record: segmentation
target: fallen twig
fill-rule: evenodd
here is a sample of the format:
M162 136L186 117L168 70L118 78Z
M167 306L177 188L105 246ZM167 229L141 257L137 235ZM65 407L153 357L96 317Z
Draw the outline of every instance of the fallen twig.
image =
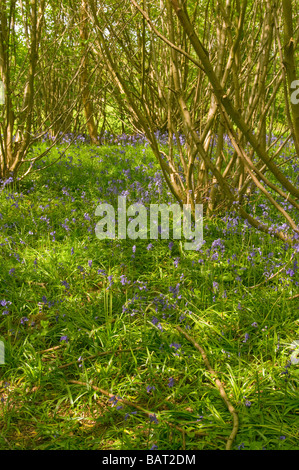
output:
M10 443L6 437L0 433L0 437L5 441L10 449L12 449L12 445L11 447Z
M290 297L286 300L293 300L299 297L299 294L297 294L295 295Z
M131 349L127 349L114 351L100 352L94 355L88 356L85 358L83 358L84 361L93 359L100 356L103 356L111 354L118 354L126 352L136 351L142 349L140 346L139 348ZM78 363L78 359L77 361L73 361L69 363L59 366L58 369L66 368L67 367L76 363Z
M215 379L215 383L220 393L220 394L233 418L233 428L231 433L227 441L226 446L226 450L230 450L232 446L235 437L238 431L239 421L237 412L229 400L227 396L223 386L221 382L217 377L216 373L211 366L207 356L203 348L189 335L184 331L181 327L177 326L177 330L184 335L187 340L191 342L194 346L201 354L205 365L211 374Z
M274 274L272 275L268 278L258 284L257 284L253 286L249 286L248 288L252 289L260 286L268 282L274 278L283 271L284 271L289 264L293 259L293 255L288 262L278 271Z
M155 416L153 412L146 409L137 404L126 399L117 397L109 392L94 385L79 381L74 380L70 380L69 383L84 386L90 387L106 396L110 398L115 398L119 402L136 409L140 411L150 417ZM184 449L186 444L185 441L185 436L186 432L183 428L168 421L165 421L166 424L175 429L179 431L182 435L182 445ZM195 435L201 436L205 436L208 434L197 431L195 431Z
M40 354L43 354L49 352L51 352L62 348L66 345L65 344L64 342L63 344L55 346L51 348L39 351L36 351Z

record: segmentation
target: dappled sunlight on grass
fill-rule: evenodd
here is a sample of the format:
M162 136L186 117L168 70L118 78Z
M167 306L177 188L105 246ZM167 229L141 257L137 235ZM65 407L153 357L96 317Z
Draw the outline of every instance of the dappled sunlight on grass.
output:
M289 365L292 342L299 337L298 299L293 298L298 291L298 248L292 248L252 229L231 211L204 222L204 245L197 251L185 251L180 240L131 240L98 240L94 231L97 220L94 209L103 202L117 205L117 195L126 195L128 203L173 202L149 148L141 144L95 147L77 144L71 147L59 163L12 187L7 186L1 194L0 235L1 266L0 303L0 335L5 343L5 364L0 367L0 445L3 449L149 449L156 445L161 449L223 449L232 427L232 418L198 352L175 328L178 324L204 348L214 369L223 383L228 396L239 415L240 424L233 449L295 449L298 441L298 365ZM254 211L266 210L261 201L249 201ZM39 167L57 158L58 147ZM96 386L115 396L114 400L97 391ZM268 207L267 217L272 218Z

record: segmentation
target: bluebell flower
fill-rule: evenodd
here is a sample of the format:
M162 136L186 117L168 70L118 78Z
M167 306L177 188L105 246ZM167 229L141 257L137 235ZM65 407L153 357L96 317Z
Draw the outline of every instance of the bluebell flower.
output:
M121 283L123 286L130 283L125 275L121 275L120 278Z
M246 398L247 397L244 397L245 399L245 406L249 408L251 406L251 402L247 399Z
M170 376L168 383L168 387L170 387L174 386L174 379L171 377Z
M158 420L155 414L153 414L149 416L150 420L150 422L152 422L156 424L158 424Z
M176 343L172 343L171 342L170 347L172 347L176 350L180 349L181 348L181 344Z
M65 334L64 336L61 336L60 341L60 342L65 341L67 344L68 340L68 338Z
M67 291L70 287L70 285L66 282L68 281L63 280L65 281L61 281L61 283L65 288Z
M247 332L245 335L245 339L243 341L244 343L247 342L250 336Z

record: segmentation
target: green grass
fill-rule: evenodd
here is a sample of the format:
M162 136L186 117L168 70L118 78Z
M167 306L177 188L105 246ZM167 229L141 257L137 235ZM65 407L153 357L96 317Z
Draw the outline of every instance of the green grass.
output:
M251 230L231 212L225 215L235 219L236 226L229 227L229 220L220 217L204 221L204 244L200 252L184 251L182 242L175 240L172 250L168 248L169 240L98 240L93 232L96 223L95 208L101 201L117 205L117 195L126 190L129 204L143 196L143 203L172 201L149 149L141 146L118 146L94 148L78 144L71 147L60 162L12 187L6 187L0 195L0 302L0 336L5 345L5 363L0 368L0 449L151 449L153 445L166 450L224 449L232 428L232 418L199 352L176 328L178 324L204 348L214 369L223 383L228 397L239 414L239 428L232 449L298 449L298 364L289 364L292 342L299 338L298 299L288 300L298 292L298 273L294 264L299 254L271 238ZM133 406L111 400L98 389L131 402ZM40 168L57 157L58 147L41 163ZM267 283L267 278L288 264L286 269ZM158 419L151 422L149 413ZM286 271L293 266L293 273ZM36 152L47 144L41 144Z

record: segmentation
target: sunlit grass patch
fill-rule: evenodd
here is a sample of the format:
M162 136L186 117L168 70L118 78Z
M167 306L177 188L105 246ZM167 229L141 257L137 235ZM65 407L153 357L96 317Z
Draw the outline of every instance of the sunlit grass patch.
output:
M297 252L249 228L230 213L204 222L204 244L198 252L186 252L178 239L170 246L168 240L98 240L95 235L95 207L102 202L116 203L118 194L125 193L130 203L138 199L144 203L172 200L148 147L103 147L73 146L60 163L1 193L0 240L1 268L0 301L0 335L5 341L5 364L0 367L0 446L4 449L148 449L211 449L224 448L232 426L232 418L198 352L177 329L178 324L204 348L239 416L240 423L233 449L296 449L298 437L298 365L290 363L291 345L299 336L298 299L290 300L298 290ZM102 389L117 399L112 401L96 389ZM129 401L131 405L119 402L117 397ZM49 159L57 157L55 150Z

